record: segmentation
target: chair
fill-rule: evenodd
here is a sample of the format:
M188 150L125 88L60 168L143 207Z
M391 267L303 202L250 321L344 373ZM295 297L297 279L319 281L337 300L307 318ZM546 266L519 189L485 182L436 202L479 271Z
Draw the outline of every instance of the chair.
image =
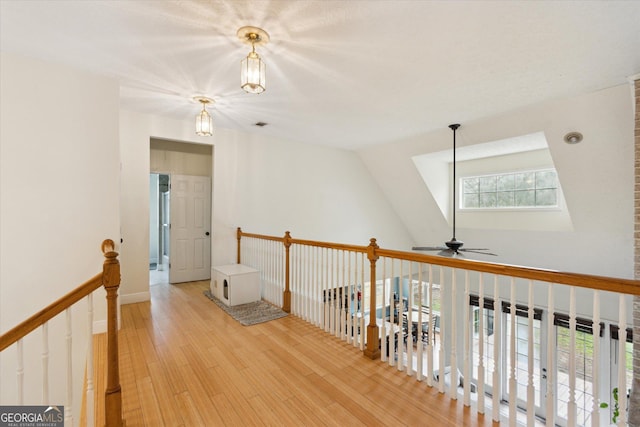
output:
M429 337L433 337L433 343L435 346L435 320L436 316L434 314L429 321L429 315L428 310L423 310L423 321L421 333L422 343L428 343Z
M406 313L403 313L403 326L404 338L403 340L406 345L408 335L409 333L408 325L409 323L407 318ZM414 344L417 343L418 335L417 324L416 324L412 322L412 339Z

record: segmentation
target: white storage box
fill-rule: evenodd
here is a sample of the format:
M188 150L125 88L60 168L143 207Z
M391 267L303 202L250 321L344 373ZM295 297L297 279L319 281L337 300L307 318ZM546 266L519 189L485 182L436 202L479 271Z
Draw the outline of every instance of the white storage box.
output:
M238 305L261 300L260 282L259 271L253 268L240 264L230 264L221 266L213 267L214 273L211 285L211 293L226 304L230 306Z

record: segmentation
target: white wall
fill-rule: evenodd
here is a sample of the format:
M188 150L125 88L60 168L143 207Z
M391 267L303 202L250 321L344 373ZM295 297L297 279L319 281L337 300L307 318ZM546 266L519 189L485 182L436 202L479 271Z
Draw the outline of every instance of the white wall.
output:
M121 117L122 189L122 226L124 242L122 246L123 273L123 303L149 299L147 257L149 236L148 207L149 140L153 137L178 141L212 144L214 149L212 214L212 266L234 263L236 251L236 227L241 226L245 231L282 236L288 229L294 237L361 244L366 245L371 237L376 237L384 247L406 247L410 242L408 233L386 201L356 153L337 149L307 145L290 141L281 141L257 135L217 128L212 138L195 136L192 120L178 121L123 111Z
M488 247L501 256L481 259L497 262L627 278L632 278L633 254L633 123L631 93L627 84L583 96L557 100L471 123L463 123L458 132L458 146L468 146L543 131L547 140L554 164L558 172L573 226L573 231L552 231L528 230L525 222L520 230L458 228L456 235L468 246ZM411 156L445 150L451 146L451 132L444 123L443 130L401 141L360 150L359 154L394 207L408 228L415 244L424 245L440 244L450 238L451 230L412 162ZM561 140L568 131L578 131L584 134L584 142L569 146Z
M4 332L102 271L103 256L99 248L104 238L119 239L119 153L118 149L119 89L117 82L73 69L2 53L0 75L0 166L0 332ZM41 389L39 385L42 349L40 331L25 343L26 404L41 404ZM82 308L73 311L74 381L79 386L83 378L87 341L82 333L87 327L86 303L81 303ZM11 348L2 353L0 372L2 387L0 399L1 404L16 403L15 378L15 349ZM52 363L64 357L64 315L51 324L49 333ZM65 371L51 368L51 404L65 404ZM96 320L105 319L104 290L95 292ZM80 408L81 388L75 387L75 412Z

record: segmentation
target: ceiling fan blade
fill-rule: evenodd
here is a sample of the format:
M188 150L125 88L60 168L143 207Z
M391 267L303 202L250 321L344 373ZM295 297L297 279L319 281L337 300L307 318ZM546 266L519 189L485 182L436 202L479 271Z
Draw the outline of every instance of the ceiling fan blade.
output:
M415 246L417 247L412 247L412 250L425 251L439 251L446 250L449 249L443 246L422 247L419 247Z
M459 249L459 251L463 251L472 253L476 253L486 255L497 256L499 255L489 252L484 252L483 253L484 249L477 250L473 249L468 249L464 248L466 249Z

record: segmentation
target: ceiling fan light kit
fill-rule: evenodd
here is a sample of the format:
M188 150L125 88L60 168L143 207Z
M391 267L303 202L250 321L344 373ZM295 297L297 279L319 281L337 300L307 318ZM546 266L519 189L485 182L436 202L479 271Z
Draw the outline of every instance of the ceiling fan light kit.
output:
M439 255L452 257L453 256L461 256L460 252L470 252L488 255L496 256L498 255L488 252L484 252L489 249L483 248L463 248L464 243L456 239L456 185L456 132L460 125L461 124L452 124L448 126L453 132L453 171L452 175L453 181L452 210L452 237L450 241L445 242L445 246L419 247L413 247L412 250L427 251L438 251Z

